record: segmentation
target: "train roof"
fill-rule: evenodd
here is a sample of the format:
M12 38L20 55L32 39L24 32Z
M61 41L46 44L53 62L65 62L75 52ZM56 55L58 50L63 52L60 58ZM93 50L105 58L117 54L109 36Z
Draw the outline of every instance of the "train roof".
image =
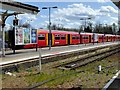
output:
M97 34L100 35L105 35L103 34Z
M47 33L50 32L46 29L39 29L36 31L44 32L42 33Z
M61 33L62 34L78 34L78 32L66 31L55 30L51 30L52 33L55 34ZM49 30L45 29L37 29L40 31L47 33L49 33Z
M82 34L93 35L93 33L79 33Z
M105 34L105 36L113 36L115 35L109 34Z
M54 33L56 33L69 34L80 34L78 32L66 31L53 30L52 29L52 33L56 34Z

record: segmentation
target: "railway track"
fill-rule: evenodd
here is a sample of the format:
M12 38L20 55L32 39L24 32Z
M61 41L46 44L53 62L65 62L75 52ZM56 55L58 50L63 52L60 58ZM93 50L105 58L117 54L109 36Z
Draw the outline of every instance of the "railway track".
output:
M56 66L53 68L58 68L68 70L75 69L85 65L91 63L95 61L101 60L109 56L118 52L120 52L120 46L114 48L113 49L109 49L105 51L99 52L89 52L92 53L92 54L82 58L76 59L78 60L73 61L63 64Z
M50 82L60 78L72 75L79 73L85 72L87 71L81 70L77 70L77 69L73 72L68 74L67 72L67 74L63 74L59 76L45 80L41 82L36 83L29 87L28 88L27 86L28 90L34 90L34 89L39 87L42 86L42 85ZM114 63L113 65L102 67L103 70L107 69L106 70L111 68L117 65L118 65L118 63ZM109 52L109 55L111 55L120 51L120 47L119 48L119 50L115 50L118 49L118 48L117 48L113 50L112 49L110 54ZM101 59L104 59L106 57L108 57L108 53L107 54L108 51L106 52L106 56L105 54L104 57L101 56L102 58ZM95 63L93 61L85 64L84 65L84 66L90 63ZM100 60L100 59L100 56L99 58L99 59L96 60ZM74 69L76 68L78 67L74 67ZM96 71L95 69L93 72ZM83 65L82 64L82 66L83 66ZM71 87L71 89L72 89L72 88Z
M63 68L65 67L66 69L67 65L69 68L69 66L76 67L80 65L81 63L81 65L85 65L84 64L83 62L87 62L88 57L89 58L92 58L93 56L97 56L103 53L103 55L106 51L110 52L110 50L117 49L119 50L120 47L119 44L115 44L117 45L104 46L102 47L92 48L88 50L89 49L77 51L64 53L60 54L53 55L42 57L42 64L43 64L56 61L61 60L68 58L74 57L76 56L83 55L83 57L79 59L75 60L71 62L71 61L66 62L63 64L56 65L55 67ZM36 57L36 58L23 61L13 63L9 64L7 64L0 66L2 69L2 73L4 73L8 71L11 72L18 71L18 69L25 69L35 66L37 66L39 62L39 58L38 60L39 57ZM79 62L80 64L76 64Z

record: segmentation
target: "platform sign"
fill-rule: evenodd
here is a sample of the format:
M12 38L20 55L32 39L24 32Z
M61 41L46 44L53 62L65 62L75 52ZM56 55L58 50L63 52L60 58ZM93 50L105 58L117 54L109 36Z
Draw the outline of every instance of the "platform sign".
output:
M36 40L37 42L36 37L37 34L35 29L23 28L16 28L15 31L15 45L22 45L31 44L35 44L37 43Z

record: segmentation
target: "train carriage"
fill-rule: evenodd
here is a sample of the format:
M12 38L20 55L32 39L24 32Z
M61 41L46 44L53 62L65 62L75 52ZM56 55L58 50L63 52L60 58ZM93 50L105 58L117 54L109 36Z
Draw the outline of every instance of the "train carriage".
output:
M92 38L93 34L91 33L83 33L79 34L81 35L81 42L82 44L87 43L91 43L92 42Z
M118 34L118 41L120 41L120 36Z
M116 41L120 41L120 36L118 35L116 35Z
M120 36L118 34L118 41L120 41Z
M106 34L107 38L107 41L110 42L112 41L112 35L108 34Z
M112 35L112 41L116 41L116 35Z
M104 34L98 34L98 43L104 42L104 39L107 39L105 38L104 37Z
M108 40L108 36L104 35L104 42L107 42Z
M119 40L119 36L117 34L116 36L116 41L118 41Z
M57 31L53 30L52 33L52 46L65 45L69 44L68 43L67 38L67 33L63 31Z
M79 34L76 32L69 32L68 35L68 40L69 40L71 41L67 43L69 44L79 44L80 42L80 34Z
M115 41L117 41L118 37L119 36L115 35Z
M48 46L48 30L43 30L39 29L41 30L37 30L37 43L38 47L43 47Z

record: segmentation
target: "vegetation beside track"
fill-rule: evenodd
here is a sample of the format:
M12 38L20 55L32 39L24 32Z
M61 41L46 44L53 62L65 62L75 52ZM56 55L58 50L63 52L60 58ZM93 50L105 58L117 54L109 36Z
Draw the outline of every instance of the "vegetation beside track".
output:
M31 86L35 84L36 83L41 82L45 80L48 80L52 78L56 77L61 76L62 77L58 78L52 81L46 83L38 87L43 88L74 88L72 87L78 88L76 87L85 88L102 88L111 78L117 71L118 70L118 66L120 63L120 56L119 58L120 53L118 53L116 54L111 56L107 58L100 61L97 61L86 65L76 69L77 70L62 70L58 68L51 68L57 64L62 63L64 62L62 61L67 61L67 59L60 61L52 62L45 64L42 65L42 70L40 74L37 74L38 70L37 71L38 67L31 68L26 70L23 70L13 73L17 76L13 76L3 75L2 82L3 80L3 84L2 84L4 88L23 88ZM100 65L102 66L102 70L99 75L97 71L97 66ZM60 75L64 75L62 74L68 74L70 75L62 76ZM75 73L76 71L82 71L79 73ZM74 73L72 75L71 73Z

